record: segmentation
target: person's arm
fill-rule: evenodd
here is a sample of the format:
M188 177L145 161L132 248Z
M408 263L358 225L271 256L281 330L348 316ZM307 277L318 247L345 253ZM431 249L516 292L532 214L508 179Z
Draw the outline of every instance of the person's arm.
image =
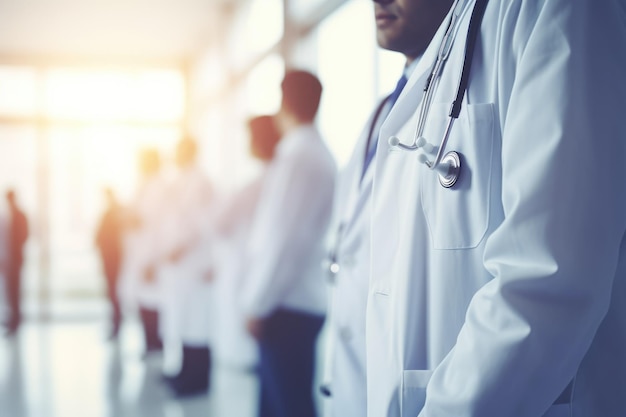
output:
M7 220L0 214L0 276L2 276L5 271L8 254L8 231Z
M106 229L107 225L108 211L106 211L100 219L97 229L95 237L94 242L98 249L101 250L106 246Z
M626 108L625 65L624 9L617 1L569 0L491 2L491 20L486 17L483 24L496 25L494 11L501 7L500 62L487 63L497 66L499 87L511 85L510 100L500 103L499 114L502 131L502 203L505 219L488 239L484 256L484 266L495 278L474 295L454 348L434 372L427 388L426 401L420 417L477 417L482 416L541 417L575 375L608 309L622 240L626 229L625 163L626 145L623 113Z

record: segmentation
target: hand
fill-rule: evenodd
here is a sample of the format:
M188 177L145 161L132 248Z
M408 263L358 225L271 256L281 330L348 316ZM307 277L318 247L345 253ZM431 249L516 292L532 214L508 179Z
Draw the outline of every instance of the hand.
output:
M156 274L154 266L149 266L144 270L143 281L146 283L151 283L155 282L155 278Z
M183 256L185 252L186 251L184 247L179 247L170 253L168 260L171 263L177 263Z
M263 321L260 319L254 318L252 318L247 320L246 327L249 333L254 339L259 340L260 340L263 330Z
M209 283L213 282L215 278L215 274L213 270L214 269L209 269L204 273L202 278L204 282Z

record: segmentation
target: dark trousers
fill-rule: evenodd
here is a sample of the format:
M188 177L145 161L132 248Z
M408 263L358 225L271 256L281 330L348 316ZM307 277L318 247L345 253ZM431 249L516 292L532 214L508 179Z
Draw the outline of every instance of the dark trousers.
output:
M9 307L9 313L10 315L7 324L10 330L14 330L18 328L21 321L21 265L19 266L10 266L7 272L6 283L7 295Z
M205 393L208 391L210 385L211 363L211 349L207 346L192 346L183 344L182 361L181 369L177 375L172 377L167 377L170 387L177 396L184 396Z
M120 327L121 321L121 312L120 303L118 295L117 288L118 275L117 271L107 272L106 278L107 282L107 296L109 300L111 306L112 312L111 322L112 328L112 332L115 336L118 332Z
M145 348L146 352L157 351L162 349L163 347L159 332L159 314L157 310L140 307L139 310L144 332L145 344Z
M315 417L316 413L313 398L313 383L315 364L315 347L317 338L323 323L323 317L285 309L280 309L267 318L263 320L261 334L259 341L260 360L259 369L261 386L260 405L259 417Z

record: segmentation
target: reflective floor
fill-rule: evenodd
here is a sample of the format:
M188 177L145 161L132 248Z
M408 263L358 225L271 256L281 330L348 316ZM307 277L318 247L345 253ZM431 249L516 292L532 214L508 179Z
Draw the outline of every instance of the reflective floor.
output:
M138 324L133 321L125 323L118 342L108 342L106 336L106 324L91 320L87 321L55 321L50 323L26 322L17 335L11 338L0 338L0 417L243 417L255 417L258 385L255 376L249 372L217 363L214 367L210 394L181 400L175 399L160 380L164 362L161 357L142 358L142 340Z

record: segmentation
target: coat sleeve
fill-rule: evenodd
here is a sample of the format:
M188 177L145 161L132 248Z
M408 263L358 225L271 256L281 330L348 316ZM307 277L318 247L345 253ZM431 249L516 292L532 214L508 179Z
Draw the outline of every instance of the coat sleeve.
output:
M626 87L623 78L626 73L624 3L620 0L595 1L591 0L518 0L509 2L491 2L483 25L499 25L498 62L496 80L501 90L498 100L502 136L501 165L501 197L504 219L487 239L483 264L494 278L476 293L470 304L455 346L434 372L427 388L426 403L418 417L475 417L482 416L541 417L574 377L608 309L626 226L626 189L623 183L625 177L626 135L623 120L626 103Z

